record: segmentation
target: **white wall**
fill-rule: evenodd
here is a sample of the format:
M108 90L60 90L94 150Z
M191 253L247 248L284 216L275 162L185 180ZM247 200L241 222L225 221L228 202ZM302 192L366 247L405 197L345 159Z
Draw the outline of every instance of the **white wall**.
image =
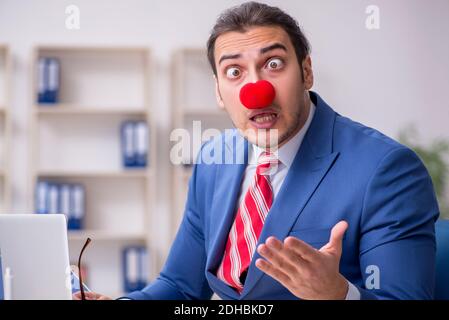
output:
M280 6L300 21L312 45L312 56L316 79L314 89L339 112L365 124L379 129L389 135L396 136L399 129L410 123L416 123L425 141L440 136L449 137L448 123L449 117L449 0L388 1L384 0L307 1L285 0L267 2ZM30 105L30 59L32 46L39 44L143 45L152 48L155 65L152 84L152 102L157 110L159 179L160 184L157 207L161 218L161 240L169 243L169 225L167 204L170 196L169 182L170 82L170 61L172 51L183 46L204 46L215 19L222 10L241 1L168 0L162 1L124 0L70 0L0 0L0 43L9 44L14 58L12 104L13 122L12 174L13 188L13 212L26 212L28 199L25 193L27 184L28 131L27 122ZM65 6L76 4L81 9L81 29L74 31L65 29ZM369 31L365 27L366 7L372 4L380 7L380 30Z

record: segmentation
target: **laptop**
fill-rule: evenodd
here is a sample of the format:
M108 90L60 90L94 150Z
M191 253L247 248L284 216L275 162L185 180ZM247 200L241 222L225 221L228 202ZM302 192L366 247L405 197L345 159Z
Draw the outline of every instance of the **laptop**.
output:
M12 299L27 300L72 300L72 275L69 260L66 217L61 214L50 214L46 215L34 214L0 214L0 246L1 272L3 276L3 285L5 293Z

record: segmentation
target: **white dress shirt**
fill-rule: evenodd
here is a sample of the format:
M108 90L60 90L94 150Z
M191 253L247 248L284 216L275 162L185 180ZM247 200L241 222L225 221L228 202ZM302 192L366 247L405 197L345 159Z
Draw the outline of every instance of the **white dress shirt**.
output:
M306 133L312 121L316 108L312 101L308 117L303 127L299 132L278 149L275 153L280 162L276 171L270 173L270 180L273 191L273 201L275 201L276 197L300 147ZM253 181L257 166L257 160L259 155L265 150L252 143L249 148L248 159L248 164L244 173L244 175L239 196L238 205L240 206L250 185ZM360 293L354 285L348 281L349 289L345 300L360 300Z

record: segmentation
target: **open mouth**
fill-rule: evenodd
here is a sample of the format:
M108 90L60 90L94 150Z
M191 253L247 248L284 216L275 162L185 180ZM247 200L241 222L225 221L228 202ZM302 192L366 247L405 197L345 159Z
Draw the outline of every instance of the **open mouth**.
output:
M258 123L263 123L272 121L278 117L279 116L275 113L261 113L263 114L259 114L250 118L250 120L255 122Z
M268 112L259 113L249 118L251 122L256 128L265 129L273 127L276 121L279 117L279 114L278 114L274 112L266 111Z

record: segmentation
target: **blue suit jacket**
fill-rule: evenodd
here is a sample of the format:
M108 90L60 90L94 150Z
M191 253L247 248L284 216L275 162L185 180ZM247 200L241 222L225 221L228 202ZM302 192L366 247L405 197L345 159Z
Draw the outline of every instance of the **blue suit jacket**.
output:
M259 243L272 236L282 239L290 235L301 239L318 249L328 242L331 228L340 220L345 220L350 224L344 238L340 272L360 290L362 299L372 298L393 299L428 299L433 297L435 272L435 243L434 224L439 212L431 180L421 161L412 151L375 130L354 122L336 113L315 93L311 92L311 97L317 107L314 118L290 169L268 215L259 239ZM293 295L278 282L255 267L254 261L260 257L256 251L249 268L244 288L241 296L217 278L215 274L222 257L229 230L234 219L237 201L246 164L248 144L235 130L203 146L199 159L205 154L221 155L234 151L245 156L240 164L196 164L191 177L184 217L165 265L159 277L143 290L131 293L127 296L134 299L209 299L214 291L223 299L296 299ZM379 276L378 288L372 277Z

